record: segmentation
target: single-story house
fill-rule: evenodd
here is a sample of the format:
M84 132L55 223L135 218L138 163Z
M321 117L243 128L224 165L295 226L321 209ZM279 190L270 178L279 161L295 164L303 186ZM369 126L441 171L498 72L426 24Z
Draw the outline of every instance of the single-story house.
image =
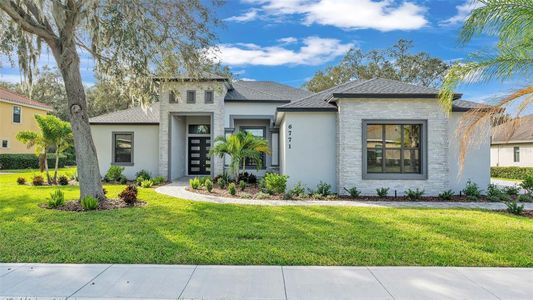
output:
M458 171L458 140L455 134L455 129L462 114L476 105L472 102L459 100L461 95L456 94L452 112L446 113L438 101L438 90L387 79L375 79L351 81L318 93L314 93L269 81L231 81L220 76L200 79L183 78L161 79L159 101L146 109L136 107L103 115L89 119L102 173L112 165L125 166L125 175L132 179L137 171L144 169L155 175L161 175L173 180L186 176L217 175L223 173L228 163L228 158L209 157L208 152L214 138L244 130L268 140L271 146L271 154L266 156L262 166L247 164L250 172L257 172L259 176L268 171L289 175L289 187L300 182L311 188L322 182L329 183L339 194L346 194L344 188L356 187L366 194L375 194L376 188L387 187L401 195L407 188L417 188L425 190L426 195L435 195L445 190L460 191L469 179L483 187L488 185L490 178L490 135L486 136L485 142L469 152L463 172Z
M491 166L498 167L496 166L505 167L513 166L520 167L533 167L533 115L529 115L521 118L514 130L511 122L504 123L494 128L491 143Z

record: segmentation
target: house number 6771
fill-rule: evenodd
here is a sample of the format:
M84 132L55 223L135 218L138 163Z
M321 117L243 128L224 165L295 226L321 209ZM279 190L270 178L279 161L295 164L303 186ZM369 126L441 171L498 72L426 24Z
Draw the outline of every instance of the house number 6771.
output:
M288 149L291 149L292 147L292 124L289 124L288 126L288 130L287 134L288 138L287 137L288 141Z

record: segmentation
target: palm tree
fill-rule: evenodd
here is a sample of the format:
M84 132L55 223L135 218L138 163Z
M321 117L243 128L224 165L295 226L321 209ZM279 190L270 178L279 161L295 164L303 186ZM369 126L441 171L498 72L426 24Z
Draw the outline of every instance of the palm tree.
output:
M241 165L243 173L245 168L245 163L247 159L254 161L256 163L258 170L262 163L262 155L270 153L268 142L265 139L256 137L250 133L241 131L236 134L229 135L228 137L220 136L215 139L214 147L211 149L209 154L211 157L216 156L224 157L224 155L228 155L231 157L230 168L230 172L234 174L236 180L240 172Z
M475 36L482 34L496 37L498 41L495 48L488 52L484 51L471 54L466 61L457 63L450 68L443 82L439 97L441 102L449 112L451 108L455 88L460 84L469 84L496 80L503 81L515 78L523 78L528 80L527 84L513 91L500 99L490 107L481 105L465 114L459 124L459 134L462 138L460 144L460 164L462 168L468 146L477 141L476 137L480 137L479 131L485 124L498 123L500 119L508 117L510 106L516 108L513 120L509 126L510 136L520 121L520 116L533 101L533 44L533 0L478 0L479 4L472 12L465 22L460 33L460 43L464 45L470 41Z

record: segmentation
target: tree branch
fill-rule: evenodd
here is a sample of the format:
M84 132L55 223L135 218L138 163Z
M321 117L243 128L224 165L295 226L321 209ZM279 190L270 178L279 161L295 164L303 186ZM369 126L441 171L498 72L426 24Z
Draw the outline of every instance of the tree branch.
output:
M42 38L47 41L55 41L57 38L55 34L51 31L50 31L41 24L36 23L29 15L22 10L20 6L17 5L11 1L5 0L0 0L0 9L2 10L13 19L13 21L20 25L23 30L36 35Z

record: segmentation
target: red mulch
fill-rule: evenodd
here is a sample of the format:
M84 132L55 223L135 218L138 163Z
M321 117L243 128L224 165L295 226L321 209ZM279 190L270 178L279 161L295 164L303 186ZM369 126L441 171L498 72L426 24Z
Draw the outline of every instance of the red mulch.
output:
M106 199L101 201L98 208L95 210L108 210L124 208L138 207L142 207L147 205L147 203L143 201L138 200L132 205L127 204L127 203L120 199ZM45 203L38 205L42 208L59 210L64 211L71 211L80 212L84 211L79 201L74 200L67 202L62 206L56 208L52 208L48 206L49 205Z

